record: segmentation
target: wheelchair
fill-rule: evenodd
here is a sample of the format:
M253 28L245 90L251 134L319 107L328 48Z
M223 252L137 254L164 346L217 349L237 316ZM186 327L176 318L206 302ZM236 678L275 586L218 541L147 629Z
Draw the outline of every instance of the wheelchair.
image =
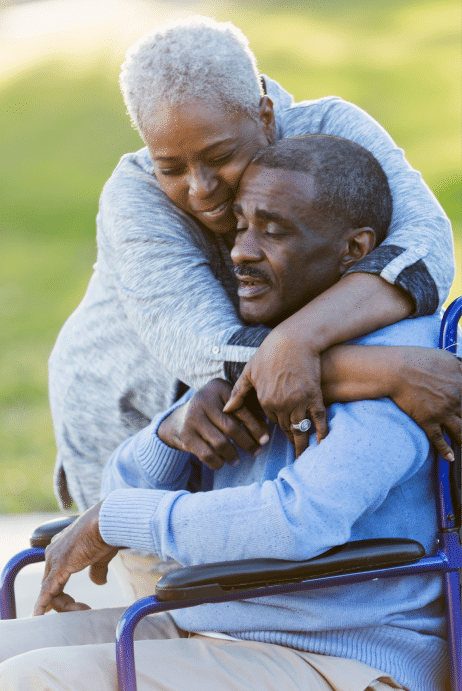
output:
M317 557L301 562L296 562L271 559L248 559L231 562L220 562L178 569L163 576L157 585L155 595L143 598L129 607L122 616L116 631L117 668L120 691L136 691L133 633L136 626L143 617L149 614L211 603L218 603L362 582L379 578L403 577L409 574L440 572L443 578L446 607L448 651L452 691L462 691L462 623L461 600L462 541L461 518L461 450L453 445L456 460L451 464L439 456L435 458L435 481L439 529L437 537L438 548L435 555L426 555L423 546L414 540L392 538L356 541L336 547ZM52 521L37 528L30 539L32 547L14 556L4 568L0 583L0 615L2 619L15 618L14 580L19 570L28 564L44 561L45 548L54 536L74 520L75 516ZM456 353L457 324L462 314L462 297L458 297L446 311L441 324L440 347Z

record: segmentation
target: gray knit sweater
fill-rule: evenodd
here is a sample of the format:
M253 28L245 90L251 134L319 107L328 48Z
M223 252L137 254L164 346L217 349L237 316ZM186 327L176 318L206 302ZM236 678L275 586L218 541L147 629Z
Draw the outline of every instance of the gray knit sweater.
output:
M268 332L262 327L244 327L238 315L234 280L229 254L222 238L199 228L191 218L175 207L158 186L146 148L123 157L102 192L97 220L98 256L84 300L62 328L49 361L50 400L58 451L55 478L57 495L63 504L70 504L69 492L82 510L99 500L102 470L112 451L126 438L145 426L154 415L170 405L178 391L178 380L198 389L214 376L234 380ZM364 111L335 97L297 103L275 82L265 77L267 92L274 102L279 138L312 133L334 134L357 142L374 153L387 174L393 197L393 218L386 241L355 266L354 270L378 274L411 295L415 304L415 317L433 313L446 298L454 275L452 233L448 218L418 173L414 171L386 132Z

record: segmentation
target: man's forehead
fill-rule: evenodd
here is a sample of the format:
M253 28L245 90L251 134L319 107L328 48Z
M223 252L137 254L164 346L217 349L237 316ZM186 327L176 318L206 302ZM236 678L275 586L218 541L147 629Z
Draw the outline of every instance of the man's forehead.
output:
M260 165L250 164L242 177L236 196L236 202L240 205L255 201L268 206L285 203L292 204L299 202L306 204L311 202L314 196L315 184L314 178L310 174L299 171L288 170L283 168L271 168Z

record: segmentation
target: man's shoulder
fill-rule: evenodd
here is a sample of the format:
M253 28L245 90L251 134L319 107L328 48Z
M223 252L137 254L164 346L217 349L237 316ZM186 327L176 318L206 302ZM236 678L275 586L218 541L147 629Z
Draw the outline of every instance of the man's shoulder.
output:
M352 340L348 342L349 344L370 345L388 345L417 346L433 348L438 348L441 317L438 313L430 316L420 317L413 319L406 319L358 338Z

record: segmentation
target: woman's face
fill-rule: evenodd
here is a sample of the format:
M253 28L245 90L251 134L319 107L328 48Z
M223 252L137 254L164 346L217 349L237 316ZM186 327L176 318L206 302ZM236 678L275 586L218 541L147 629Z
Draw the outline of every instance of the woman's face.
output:
M239 112L231 113L221 108L202 103L187 102L175 107L166 105L158 110L143 133L159 184L168 197L180 208L197 219L215 233L225 233L235 228L236 221L231 209L240 179L247 166L257 152L275 140L275 125L271 99L265 96L261 101L258 121L253 120L247 115Z

